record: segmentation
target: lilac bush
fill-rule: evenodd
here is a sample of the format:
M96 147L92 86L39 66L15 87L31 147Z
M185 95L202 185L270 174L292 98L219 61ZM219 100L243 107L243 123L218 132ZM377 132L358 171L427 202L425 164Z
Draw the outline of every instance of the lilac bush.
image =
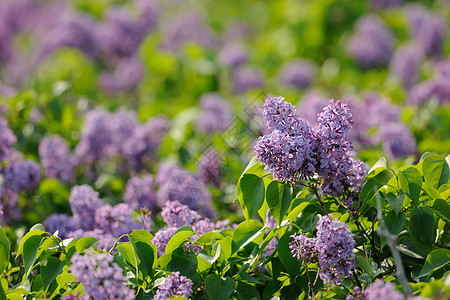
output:
M74 166L70 152L68 144L62 137L57 135L49 137L44 137L40 142L38 151L39 155L44 171L46 177L55 178L59 179L66 183L72 181L74 177Z
M157 201L157 197L155 192L155 188L152 175L147 174L142 177L134 176L129 179L126 185L124 194L123 199L127 203L134 209L142 208L146 208L155 213L158 204Z
M70 196L69 201L74 220L79 228L86 230L92 230L96 228L96 224L95 220L96 210L103 206L103 201L99 198L99 194L92 189L89 185L81 185L72 187Z
M187 298L191 296L192 292L193 282L188 278L184 276L180 276L180 272L172 272L172 274L164 278L163 282L158 288L154 297L155 300L160 300L167 299L178 296L185 297Z

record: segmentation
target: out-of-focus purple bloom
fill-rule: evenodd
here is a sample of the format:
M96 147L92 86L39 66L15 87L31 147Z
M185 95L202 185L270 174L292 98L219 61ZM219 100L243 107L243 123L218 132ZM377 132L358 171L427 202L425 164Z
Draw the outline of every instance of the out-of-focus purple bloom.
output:
M167 22L163 28L163 36L162 49L174 52L179 52L185 43L190 42L194 42L203 47L208 49L212 49L216 48L218 43L216 38L206 23L203 16L197 13L188 12L184 12L173 19L167 20Z
M209 93L202 96L199 101L202 112L201 117L197 120L196 125L197 129L202 132L208 133L212 133L225 130L231 124L231 120L232 116L231 107L230 103L219 94L217 93Z
M317 71L317 67L311 61L300 59L294 59L289 61L284 64L279 72L279 77L282 84L300 89L305 89L309 87L315 76Z
M395 285L389 282L387 283L382 279L381 279L374 282L367 287L367 289L361 292L359 288L355 290L355 297L349 296L345 299L350 300L378 300L382 299L399 300L404 300L405 298L403 294L399 291L395 290Z
M416 154L417 152L416 142L412 134L408 128L404 124L400 123L388 123L381 126L380 131L380 137L383 142L383 151L393 158L397 158L406 156Z
M92 230L96 228L96 224L95 220L96 210L103 206L103 201L99 198L99 194L93 190L91 186L87 185L73 186L71 192L69 199L69 202L73 215L74 220L79 228L86 230Z
M436 67L436 75L434 79L434 87L433 92L435 96L439 99L441 103L450 103L450 59L439 61Z
M294 240L289 245L291 252L295 258L307 264L308 264L314 260L317 260L318 252L317 254L316 246L317 238L309 238L305 235L297 235L295 234L291 236Z
M70 150L67 142L61 137L57 135L49 137L44 137L41 141L39 145L39 155L46 177L55 178L62 180L64 182L69 182L73 180L74 176L74 165L72 159L70 155Z
M157 193L160 206L162 206L168 201L178 201L193 210L200 211L210 216L212 212L210 209L211 207L211 196L203 183L194 175L187 171L180 168L172 169L172 172L165 174L168 176L165 180L161 178L161 184Z
M180 276L180 272L174 272L164 279L163 283L159 286L157 291L154 297L155 300L163 300L178 296L187 298L191 296L192 292L193 283L190 279L184 276Z
M0 81L0 97L7 98L15 96L17 94L17 90L13 87L8 86L3 84ZM1 62L1 47L3 46L0 46L0 64ZM0 37L0 42L1 40L1 36ZM1 45L1 41L0 43ZM1 35L1 32L0 34Z
M446 35L447 27L446 20L442 17L429 11L423 6L419 4L415 4L407 6L406 13L410 22L410 27L411 35L416 41L418 46L422 48L425 53L434 56L439 56L441 55Z
M135 299L135 291L126 285L127 278L123 275L123 271L114 261L114 257L104 253L93 253L91 252L83 256L75 252L71 259L72 264L70 267L71 273L75 276L78 281L82 283L85 293L80 299L86 300L89 299L103 300L120 299L130 300Z
M338 286L344 278L350 277L355 267L355 255L352 248L356 245L351 233L347 229L347 225L338 221L337 218L334 222L331 216L322 216L318 223L317 230L316 249L318 253L318 258L320 270L320 278L327 283L332 283Z
M95 220L97 227L101 229L105 232L110 234L115 237L118 237L124 234L127 234L135 230L142 229L148 230L151 228L144 228L151 224L143 224L135 217L133 215L134 212L130 205L126 203L120 203L113 207L110 205L105 205L97 209L95 215Z
M9 129L8 123L6 120L0 117L0 164L1 164L5 161L10 160L10 159L14 152L14 148L13 147L17 140L16 136L14 134L10 128Z
M147 208L154 212L156 211L157 205L157 197L155 193L155 189L153 181L153 178L149 173L141 178L136 176L129 179L126 185L124 196L124 201L130 205L134 209L143 208Z
M14 162L5 167L2 171L4 180L6 187L11 189L17 192L23 191L30 192L35 190L41 180L40 168L38 164L31 160L27 160L20 162Z
M177 164L170 162L164 162L159 166L158 171L155 179L156 185L160 186L167 182L167 181L171 179L172 175L173 174L179 170L180 168Z
M88 56L94 58L97 54L98 45L95 33L98 25L96 23L89 15L75 12L68 10L63 10L59 15L54 16L56 19L53 25L49 27L42 38L41 43L42 45L40 50L38 50L38 60L42 59L59 47L70 47L79 49Z
M327 105L329 100L319 91L311 91L304 95L297 105L297 112L300 117L308 122L312 125L317 125L317 115L322 111L323 107Z
M19 206L19 198L17 192L14 191L8 188L3 184L0 187L0 225L13 225L13 222L21 219L22 215Z
M165 227L167 228L161 230L156 233L151 241L157 248L157 253L158 257L162 256L165 252L165 249L169 241L175 233L178 228L172 227Z
M101 73L99 78L99 82L103 89L112 94L120 92L131 92L136 90L141 81L143 76L143 72L142 63L135 56L130 58L120 60L113 71L109 72L105 71Z
M216 149L212 147L207 150L203 154L197 164L197 174L201 181L205 184L213 184L218 187L220 186L221 172L220 168L222 160L219 154Z
M434 95L434 88L435 84L433 80L427 80L429 81L424 81L417 84L412 87L409 93L408 98L408 99L410 103L416 105L420 105L426 102L431 99Z
M164 206L161 213L164 221L169 227L173 227L178 228L184 226L192 226L193 224L201 219L201 216L196 212L192 210L186 205L181 204L179 201L168 201Z
M114 152L112 141L113 141L113 134L111 128L111 121L112 117L110 113L102 109L96 109L90 111L87 113L84 126L82 130L80 142L75 149L75 154L77 162L91 164L99 160L106 160L110 158Z
M113 147L115 152L123 156L127 155L125 149L126 141L131 137L138 126L138 119L135 111L133 111L122 109L120 109L111 115L111 120L109 125L111 130L112 141Z
M246 92L248 90L263 87L263 82L262 75L259 69L254 68L246 66L241 66L235 70L233 77L234 87L235 92L239 94Z
M89 236L96 238L99 242L95 245L95 247L106 251L113 247L118 237L114 237L112 234L105 232L98 228L94 228L96 229L86 231L82 229L78 229L70 232L67 235L68 238L72 238L76 239L84 237Z
M247 48L243 44L237 43L229 43L219 51L217 58L219 62L222 66L235 68L247 62L249 54Z
M384 9L396 7L400 6L403 4L403 0L370 0L370 6L376 9Z
M409 44L400 46L395 52L391 60L390 65L390 76L399 79L405 89L408 90L412 87L416 80L418 74L418 70L423 56L421 48L414 44Z
M356 31L350 39L347 48L350 54L361 67L368 68L378 67L387 65L392 55L393 49L393 38L392 34L382 21L381 19L374 15L367 15L358 20L356 24Z
M56 213L51 215L45 220L44 225L45 228L47 232L53 233L57 231L58 229L58 236L64 239L68 238L69 236L68 234L73 231L77 229L76 222L72 219L74 218L65 214L58 214Z

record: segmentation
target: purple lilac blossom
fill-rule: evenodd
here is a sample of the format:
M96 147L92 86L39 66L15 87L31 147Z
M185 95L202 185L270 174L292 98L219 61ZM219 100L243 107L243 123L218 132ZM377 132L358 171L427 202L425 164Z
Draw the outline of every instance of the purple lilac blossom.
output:
M101 207L96 210L95 215L96 228L99 228L105 232L110 234L115 237L118 237L124 234L127 234L135 230L142 229L150 230L148 222L145 224L141 223L139 219L133 216L134 212L132 208L126 203L120 203L113 207L110 205L105 205Z
M133 176L129 179L126 185L124 196L124 201L130 205L133 209L146 208L155 213L157 206L157 198L153 181L153 177L149 174L146 175L142 177Z
M38 151L39 155L46 177L55 178L59 179L66 183L72 181L74 177L74 165L70 154L70 150L68 144L65 139L57 135L49 137L44 137L40 142Z
M114 151L122 156L126 155L125 147L127 138L128 139L131 137L136 129L139 125L137 116L135 111L128 110L124 109L120 109L113 113L111 117L110 125L112 138L112 142Z
M9 129L8 123L6 120L0 117L0 166L5 161L10 160L11 156L13 156L14 151L13 147L17 140L16 136L14 134L10 128Z
M309 238L305 235L297 235L295 234L291 236L294 240L289 245L291 252L295 258L307 264L316 260L317 260L318 254L316 249L316 245L317 239L315 238Z
M327 105L329 100L321 93L323 92L313 90L313 91L306 93L302 98L297 104L297 112L300 117L308 122L313 126L317 125L317 115L322 111L323 107Z
M125 58L120 60L117 64L112 72L105 71L101 73L99 78L99 82L102 88L109 93L114 94L121 92L131 92L135 91L138 87L143 77L144 70L143 69L142 64L137 57L131 57L129 58Z
M218 61L222 66L235 68L247 62L249 54L248 50L243 44L237 43L228 44L220 50L217 56Z
M74 254L71 259L72 264L70 267L71 273L75 276L77 280L83 284L83 289L85 293L80 299L86 300L90 299L103 300L118 300L120 299L131 300L135 299L135 291L126 285L127 277L123 275L123 271L114 261L114 257L104 253L94 253L90 252L85 255L81 255L77 253Z
M317 72L317 68L314 63L310 61L302 59L294 59L285 63L280 70L279 73L280 82L287 86L294 87L300 89L304 89L308 88L311 84Z
M167 276L162 283L158 288L154 297L154 300L163 300L178 296L188 298L191 296L192 292L193 282L188 278L184 276L180 276L180 272L173 272L172 275Z
M41 180L40 169L38 164L31 160L27 160L25 161L17 162L13 162L7 166L2 170L3 175L4 183L7 187L17 192L23 191L30 192L34 191L38 185Z
M390 65L390 76L398 79L406 90L410 89L416 81L419 69L423 54L421 48L414 44L407 44L399 47L394 53L391 60Z
M192 210L186 205L181 204L179 201L168 201L164 206L161 213L164 221L169 227L173 227L178 228L184 226L191 226L195 223L199 221L201 217L198 213Z
M318 259L320 270L320 278L327 283L332 283L338 286L344 278L350 277L355 267L355 255L352 248L356 245L351 233L347 229L347 225L338 221L337 218L334 222L331 216L322 216L318 223L317 232L316 249L318 253Z
M132 169L138 171L147 168L147 166L157 158L157 150L162 140L165 136L169 128L169 123L166 117L158 116L151 119L144 124L140 125L134 130L133 134L126 142L124 146L125 157L128 161Z
M14 191L8 188L3 184L0 187L0 225L13 225L14 221L20 220L22 216L21 211L19 207L19 198L17 192Z
M421 105L428 101L429 100L434 96L434 87L435 85L434 80L427 80L429 81L424 81L417 84L413 86L409 92L408 97L408 101L412 104L417 105Z
M403 294L399 291L395 290L395 286L393 283L389 282L386 283L382 278L370 284L367 289L361 292L359 288L355 290L354 296L349 295L346 299L349 300L378 300L382 299L397 300L404 300L405 298ZM407 299L413 298L412 296Z
M383 66L387 65L391 57L393 50L393 38L392 34L380 18L374 15L367 15L358 20L355 26L356 27L356 31L348 42L347 50L360 66L364 68L370 68Z
M439 99L441 104L450 102L450 59L446 59L441 61L437 63L436 68L436 75L434 79L434 83L433 94Z
M155 179L155 183L159 186L163 185L166 182L171 178L173 173L178 171L180 168L177 164L170 162L164 162L159 166L158 171Z
M446 20L441 16L428 11L425 7L419 4L408 5L406 9L406 13L410 23L410 28L411 36L417 41L417 45L422 48L425 53L434 56L438 57L441 55L447 31Z
M78 163L83 163L92 164L98 160L106 160L112 157L114 151L112 142L113 140L113 134L111 128L111 122L112 117L110 113L102 109L96 109L88 112L86 116L85 123L81 133L81 139L75 149L75 155Z
M203 153L200 159L197 164L197 174L201 181L205 184L213 184L218 187L220 186L221 172L221 168L220 170L222 160L219 154L215 148L211 147Z
M158 257L163 256L161 255L165 254L165 249L169 241L175 233L178 228L172 227L167 227L161 230L160 230L156 233L151 241L157 248L157 253Z
M96 210L103 206L103 201L99 197L98 192L94 191L91 186L87 185L80 185L72 187L71 193L69 198L69 202L73 215L74 220L79 228L85 230L93 230L96 226L95 218Z
M203 16L197 13L189 12L185 12L180 15L176 15L174 19L168 19L166 24L163 27L163 38L162 49L172 52L179 52L186 42L194 42L203 47L203 48L212 49L216 48L218 43L216 38L206 23Z
M383 142L383 151L387 154L394 159L408 155L412 155L417 153L417 149L416 142L414 137L410 131L404 124L400 123L386 123L381 126L380 131L380 138Z
M177 200L181 203L188 206L192 210L200 211L208 216L212 215L211 206L211 196L206 187L196 176L187 171L180 168L176 168L171 172L167 174L169 176L165 179L161 179L162 182L157 193L160 206L162 206L168 201L173 201Z
M202 110L201 117L197 120L196 125L198 131L210 134L215 132L222 131L228 128L231 123L232 119L232 114L231 107L230 103L219 94L217 93L208 93L201 96L199 100L200 106Z
M5 85L0 82L0 97L7 98L9 98L14 96L19 92L13 87ZM0 47L0 61L1 63L1 51L2 51ZM0 42L1 40L1 36L0 37ZM0 34L1 35L1 32Z
M241 66L235 70L233 75L234 89L236 93L240 94L244 93L248 90L263 87L263 80L262 75L260 70L252 67L246 66Z
M48 216L44 223L44 226L47 232L53 233L57 231L58 229L58 236L63 239L65 239L69 237L69 233L75 230L76 230L76 224L72 217L67 215L68 214L61 214L55 213L49 216Z

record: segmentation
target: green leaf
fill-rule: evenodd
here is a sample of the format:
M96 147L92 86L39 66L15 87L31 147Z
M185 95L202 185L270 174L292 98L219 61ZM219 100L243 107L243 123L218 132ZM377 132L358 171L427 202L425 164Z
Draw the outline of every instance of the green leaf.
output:
M78 253L82 253L83 251L88 249L95 245L99 242L96 238L89 236L85 237L83 237L79 239L76 243L76 244L75 248Z
M370 264L364 256L360 255L356 255L355 259L356 261L356 265L362 269L363 271L371 276L372 276L372 269Z
M392 234L397 235L402 231L406 222L406 216L404 212L400 212L399 214L394 213L393 211L389 211L386 216L385 215L384 221L389 230Z
M134 250L131 244L131 243L126 242L128 243L120 243L117 247L117 249L122 257L122 258L126 264L127 263L133 268L134 268L133 272L137 271L138 270L137 265L137 263L135 255ZM136 279L139 275L135 273L135 274Z
M263 234L264 236L264 231L265 227L259 222L255 220L248 220L238 225L234 232L233 239L236 243L238 249L245 247L249 243L254 241L258 245L262 240Z
M135 255L139 258L140 262L141 270L145 271L146 273L152 277L154 273L154 269L156 262L157 255L156 248L151 242L153 237L148 231L144 230L136 230L129 234L129 239L132 246L135 252Z
M435 233L435 220L433 210L427 207L416 207L411 211L410 215L409 228L409 232L413 242L417 248L427 254L433 250L434 241Z
M296 232L292 231L288 231L281 237L278 243L277 249L279 258L282 264L288 272L291 278L295 278L299 274L301 266L299 261L293 256L289 247L289 243L290 243L294 240L291 236Z
M245 174L240 181L240 187L242 192L244 212L246 219L248 220L260 209L263 204L265 196L265 187L263 178L261 178L253 174Z
M23 258L25 270L25 274L26 274L23 279L23 281L25 281L29 274L36 259L36 255L41 242L43 238L42 236L38 235L33 235L28 237L25 241L23 245Z
M419 199L422 188L422 177L419 171L416 167L409 167L405 169L398 172L399 180L402 188L406 194L412 201L415 206L417 206L419 202Z
M361 190L359 197L359 202L361 203L361 207L360 210L362 215L365 211L365 210L369 208L371 203L371 200L375 194L384 184L378 180L374 178L370 178L365 184Z
M37 223L31 227L29 231L38 230L45 231L45 230L44 226L40 223Z
M45 232L40 230L32 230L34 231L29 231L22 239L18 249L17 252L17 256L18 256L23 253L24 245L25 242L32 236L41 236L46 233Z
M432 207L433 210L436 214L437 215L446 222L449 223L450 223L450 204L446 201L442 199L438 199L434 200Z
M394 211L397 215L403 206L403 203L405 198L405 194L402 192L401 192L397 195L391 192L390 192L386 194L379 193L382 195L382 196L392 208Z
M446 161L444 157L436 154L429 154L424 160L422 166L423 173L425 180L430 183L434 188L438 189L442 185L448 183L450 177L450 173L449 166Z
M10 255L10 244L8 239L2 228L0 228L0 276L7 267L9 263Z
M239 282L237 287L236 290L239 296L239 299L244 300L260 300L261 298L259 293L257 289L253 286L252 285L240 282Z
M289 208L292 200L292 195L291 188L289 184L278 181L272 181L267 188L267 192L266 199L270 210L272 215L280 226L282 221L284 219L285 215Z
M221 245L221 249L220 255L218 259L221 262L225 262L232 254L232 243L233 241L231 237L228 236L216 242Z
M419 277L423 277L428 275L440 268L441 268L450 263L450 250L448 249L440 248L442 249L437 249L429 253L427 257L424 265L419 275Z
M63 270L65 263L66 262L62 261L55 257L48 257L47 260L47 264L45 265L41 265L40 270L44 285L44 289L46 290L47 288L56 278Z
M191 227L187 226L183 226L177 230L173 236L169 241L166 247L165 252L166 253L170 253L174 250L179 247L187 241L191 236L195 234Z
M206 292L209 299L214 300L228 300L233 293L235 289L235 283L233 279L228 276L224 278L219 275L215 274L211 274L206 277L205 284Z
M0 299L6 299L6 295L5 293L2 285L0 281Z

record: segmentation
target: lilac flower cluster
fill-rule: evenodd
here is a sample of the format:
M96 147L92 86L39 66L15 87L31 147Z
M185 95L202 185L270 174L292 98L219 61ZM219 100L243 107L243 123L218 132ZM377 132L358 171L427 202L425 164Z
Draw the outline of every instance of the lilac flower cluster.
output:
M19 220L22 216L21 211L18 205L19 203L19 199L18 194L14 191L10 189L3 184L0 187L0 225L12 225L15 220Z
M190 226L201 219L201 216L197 212L192 210L186 205L181 204L179 201L169 201L163 208L161 214L165 223L169 226L178 228L179 227L187 225Z
M218 187L220 186L221 172L220 166L222 161L220 156L216 149L212 147L204 152L197 164L197 174L201 181L205 184L213 184Z
M157 197L155 193L155 189L153 181L153 177L149 174L148 174L140 178L136 176L131 177L128 181L126 185L125 192L123 197L124 201L130 205L133 209L144 208L150 209L153 212L155 212L157 207Z
M106 161L117 155L122 156L127 162L130 168L138 171L146 168L150 162L154 161L157 156L157 150L168 129L168 120L164 117L156 117L151 119L144 124L139 124L135 113L123 110L113 113L100 109L95 109L87 113L79 144L75 148L76 162L91 166Z
M4 184L11 189L17 192L24 191L30 192L35 190L41 180L40 169L39 165L33 161L28 160L17 162L18 161L13 162L1 170L3 174Z
M203 95L199 100L200 106L202 110L201 117L197 120L196 125L198 131L207 133L209 134L225 130L231 123L232 119L232 113L230 103L219 94L215 93L209 93Z
M316 238L309 238L304 235L293 235L294 240L289 246L294 257L307 263L317 259L320 270L320 278L329 284L339 285L344 278L350 277L355 267L355 257L353 250L355 243L351 233L347 229L347 225L337 220L332 221L332 215L322 216L318 223Z
M188 206L190 209L199 211L208 216L212 216L211 200L211 196L206 187L198 178L189 172L176 166L163 165L160 170L157 176L157 182L160 185L157 194L159 203L161 207L169 201L178 201L183 204Z
M122 235L138 229L143 229L143 224L137 222L133 215L134 213L133 209L126 203L120 203L113 207L110 205L105 205L97 209L95 213L95 221L98 227L105 232L110 234L115 237L118 237ZM146 226L150 225L147 221ZM151 228L144 228L148 230Z
M91 230L96 227L95 218L96 210L103 206L103 201L99 198L99 194L93 190L91 186L87 185L73 186L71 192L69 199L69 202L74 219L76 223L81 229L86 230Z
M217 58L218 60L223 66L228 67L236 68L243 64L247 62L249 54L248 51L244 45L239 43L229 43L222 48L218 53Z
M82 229L78 229L71 231L67 234L66 238L71 238L75 239L82 238L88 236L89 236L96 238L99 242L94 246L97 248L107 251L113 246L116 241L118 237L119 236L114 236L111 234L103 231L103 230L97 228L95 229L86 231Z
M348 295L345 300L377 300L381 299L400 300L404 300L405 298L403 294L395 289L395 285L390 282L386 282L381 279L374 282L368 286L366 290L361 291L359 287L355 288L354 295ZM416 297L407 297L411 300Z
M46 177L59 179L65 182L69 182L73 180L74 176L74 165L70 154L70 150L68 144L62 137L56 135L51 137L44 137L40 142L38 151L42 166L43 166Z
M113 71L109 72L105 71L100 74L99 81L100 84L104 90L113 94L120 92L131 92L136 90L142 79L144 72L142 64L137 57L131 57L122 59L118 62Z
M364 177L366 172L363 163L352 158L352 144L346 135L353 122L348 106L339 101L332 100L318 116L318 124L314 127L297 115L295 108L281 97L268 97L265 102L263 112L266 124L271 133L259 138L255 147L255 155L273 174L275 180L288 181L295 185L299 184L299 180L303 180L318 174L324 181L322 188L325 193L341 198L346 204L351 204L359 184Z
M179 296L187 298L191 296L192 292L193 282L188 278L184 276L180 276L180 272L174 272L165 278L164 279L163 283L159 286L157 291L154 297L155 300L161 300L168 299L175 296Z
M380 128L380 137L383 141L383 152L390 156L394 158L403 157L408 155L417 153L417 148L415 139L408 128L404 124L391 122L391 123L386 124Z
M305 89L309 87L315 76L317 71L317 67L311 62L307 60L294 59L285 63L279 72L279 77L282 84L300 89Z
M370 68L384 66L389 62L393 51L393 38L392 34L382 21L381 19L374 15L367 15L358 20L356 26L356 31L348 42L347 50L360 66L366 68Z
M411 88L416 81L420 64L423 57L422 50L414 44L407 44L399 47L394 53L390 63L390 75L391 77L399 79L405 89L408 90Z
M120 299L135 299L135 291L126 285L127 278L123 275L123 271L114 261L114 257L104 253L89 253L85 255L81 255L75 252L71 259L72 264L70 268L71 272L79 282L83 284L83 289L85 293L80 299L86 300L91 299L105 300Z
M14 134L10 128L9 129L8 123L6 120L0 117L0 166L5 161L11 160L10 159L14 152L14 148L13 147L17 140L16 136Z
M242 66L233 71L233 75L234 89L236 93L240 94L244 93L249 90L262 87L263 85L263 78L260 70L249 66Z
M157 253L158 257L159 257L165 254L165 249L169 241L173 236L177 230L179 228L171 227L167 227L161 230L160 230L156 233L151 241L156 247L157 249Z
M400 6L403 4L403 0L370 0L370 6L376 9L384 9L396 7Z
M416 40L417 44L426 54L437 57L441 55L447 32L447 27L446 20L441 16L437 14L434 14L429 11L423 6L419 4L409 5L406 9L406 13L410 23L410 32L412 37Z
M65 239L69 237L69 232L72 232L76 227L76 223L72 217L65 214L59 214L55 213L49 216L48 216L44 223L45 230L51 233L55 233L58 229L58 236L63 239Z

